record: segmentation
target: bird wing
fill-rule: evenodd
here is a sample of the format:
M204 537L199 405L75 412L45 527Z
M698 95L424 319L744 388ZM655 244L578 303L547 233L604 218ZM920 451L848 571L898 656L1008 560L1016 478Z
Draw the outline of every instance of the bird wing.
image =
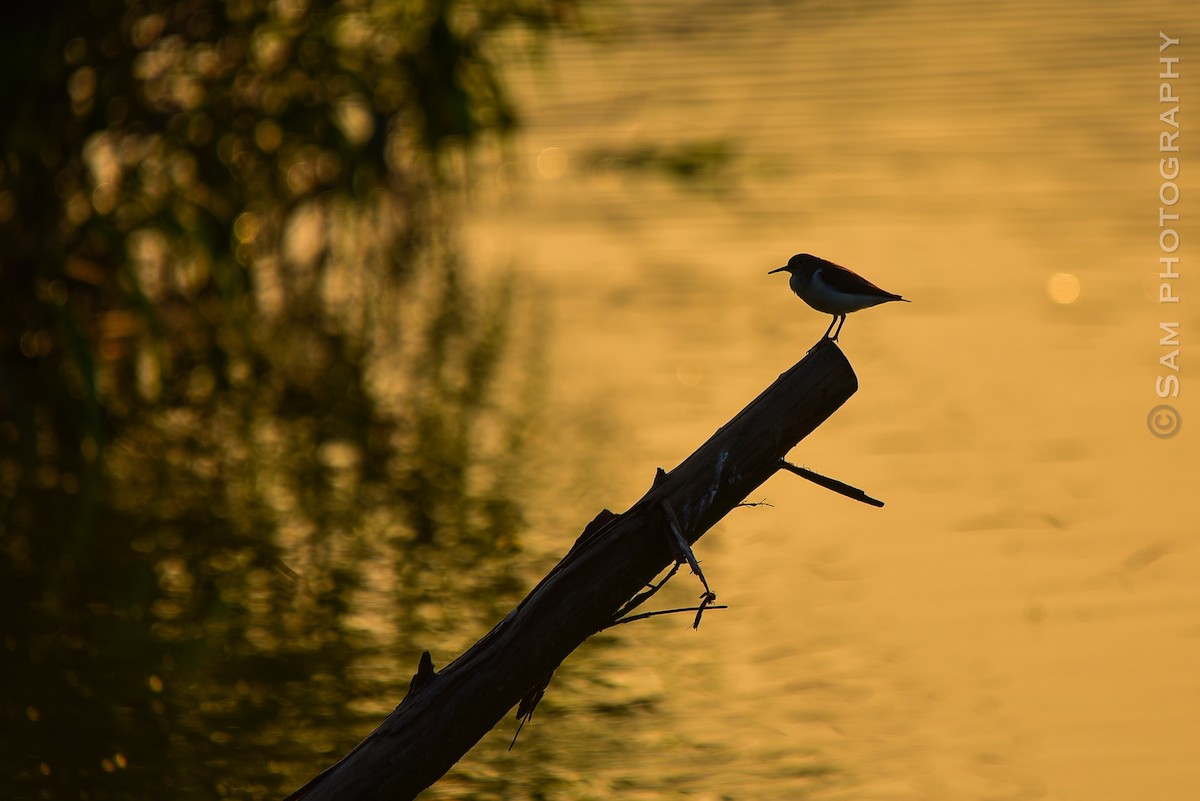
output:
M850 294L868 295L895 300L903 300L900 295L892 293L882 289L854 272L830 262L828 268L820 268L819 273L822 281L835 290Z

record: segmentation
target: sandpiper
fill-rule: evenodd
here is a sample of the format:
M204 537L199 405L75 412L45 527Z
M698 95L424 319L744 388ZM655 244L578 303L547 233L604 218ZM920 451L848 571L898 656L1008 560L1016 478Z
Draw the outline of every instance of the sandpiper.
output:
M836 341L847 314L853 312L891 301L910 302L899 295L885 291L848 269L810 254L799 254L792 257L786 266L771 270L768 274L784 271L790 273L789 286L798 296L814 309L835 316L823 337Z

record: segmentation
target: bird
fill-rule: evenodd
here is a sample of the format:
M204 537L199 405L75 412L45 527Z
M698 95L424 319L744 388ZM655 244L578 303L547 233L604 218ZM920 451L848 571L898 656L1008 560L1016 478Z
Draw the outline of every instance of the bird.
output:
M786 265L769 271L768 274L785 271L790 273L789 285L793 292L815 310L833 315L833 320L822 339L837 340L848 313L893 301L912 302L896 294L885 291L849 269L810 254L805 253L793 256Z

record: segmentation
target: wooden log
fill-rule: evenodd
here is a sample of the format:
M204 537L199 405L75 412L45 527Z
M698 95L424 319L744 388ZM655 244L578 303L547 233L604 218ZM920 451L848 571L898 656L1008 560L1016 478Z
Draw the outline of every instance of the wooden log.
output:
M288 800L390 801L412 798L437 780L525 696L543 686L565 658L593 634L611 625L618 610L676 560L669 523L674 518L685 541L691 544L777 471L785 454L837 410L857 389L857 377L838 345L824 339L671 472L659 474L646 494L622 515L604 512L587 528L561 562L489 633L439 672L424 657L406 697L382 724L343 758L290 796Z

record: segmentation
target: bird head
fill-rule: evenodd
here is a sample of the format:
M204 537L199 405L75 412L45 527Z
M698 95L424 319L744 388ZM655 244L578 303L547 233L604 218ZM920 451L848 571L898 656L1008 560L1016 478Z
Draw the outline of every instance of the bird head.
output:
M797 254L790 259L787 265L771 270L768 274L784 271L794 274L810 274L822 265L823 260L810 254Z

